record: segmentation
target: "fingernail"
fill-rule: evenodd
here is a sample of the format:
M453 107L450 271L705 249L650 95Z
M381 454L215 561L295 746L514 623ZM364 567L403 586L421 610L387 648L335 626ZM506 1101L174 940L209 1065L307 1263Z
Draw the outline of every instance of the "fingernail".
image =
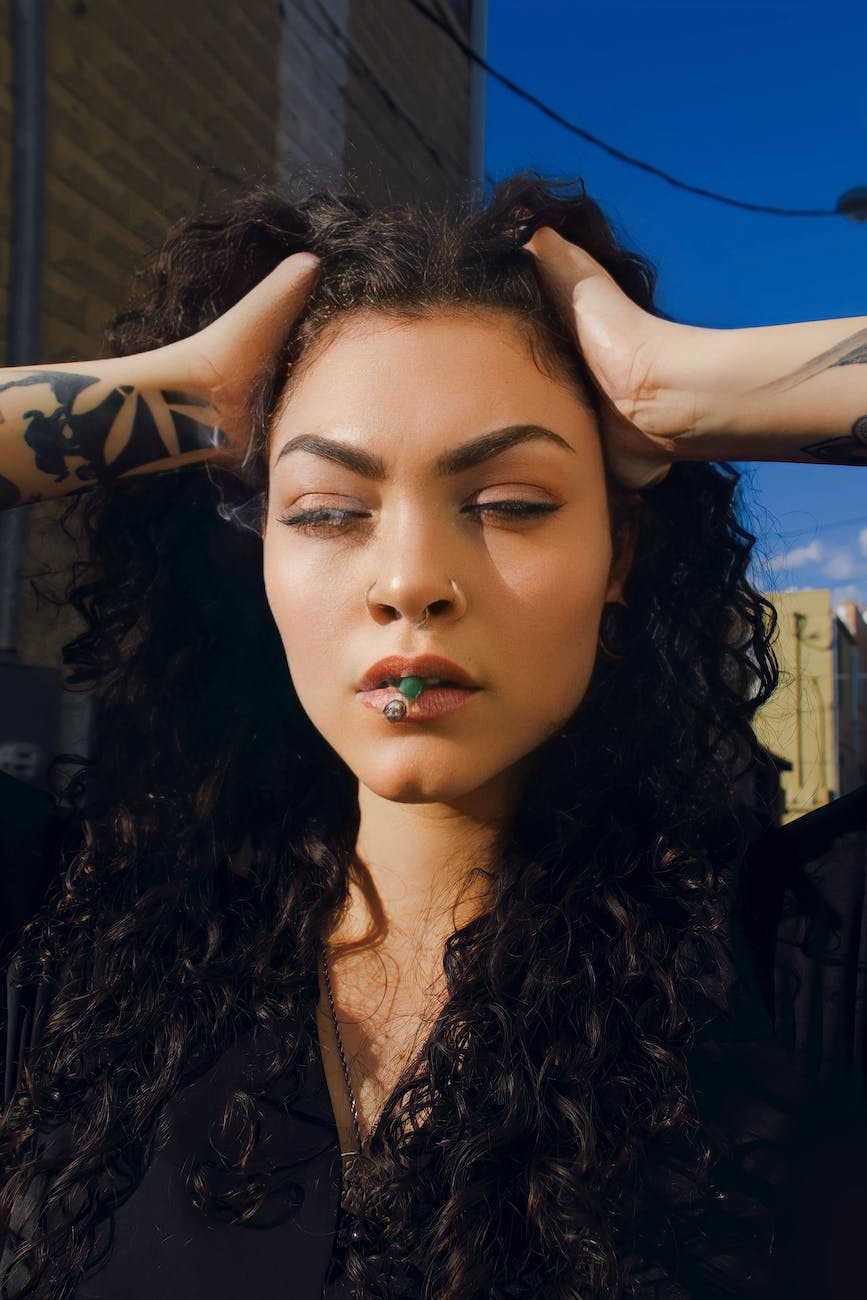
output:
M309 250L292 255L297 267L302 270L311 270L317 267L320 262L320 258Z

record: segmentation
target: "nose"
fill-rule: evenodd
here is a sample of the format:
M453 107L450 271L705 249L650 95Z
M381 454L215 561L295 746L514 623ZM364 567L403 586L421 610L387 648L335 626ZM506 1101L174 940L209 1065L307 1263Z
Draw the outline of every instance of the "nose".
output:
M419 587L411 588L405 585L395 592L393 583L391 590L381 594L374 594L377 587L376 581L368 589L365 596L366 606L377 622L388 623L402 618L419 627L424 627L433 615L444 617L450 613L455 617L461 617L466 603L454 579L441 579L438 584L438 590L444 593L425 600L425 595L431 590L428 582L425 593L420 593Z
M467 604L453 576L455 564L460 564L463 553L460 544L449 544L448 522L428 499L419 505L415 502L398 503L397 507L389 511L377 532L377 544L367 553L371 568L364 602L376 621L385 624L401 619L414 626L425 626L435 616L440 620L461 617Z

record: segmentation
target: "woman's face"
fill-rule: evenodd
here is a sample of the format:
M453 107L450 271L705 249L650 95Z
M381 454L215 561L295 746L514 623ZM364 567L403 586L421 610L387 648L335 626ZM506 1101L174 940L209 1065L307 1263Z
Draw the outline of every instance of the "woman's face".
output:
M524 761L566 721L582 701L594 666L602 605L621 593L622 578L611 578L612 550L601 444L595 415L575 388L541 374L517 328L505 314L445 311L413 323L367 312L338 324L325 347L300 374L275 419L269 452L269 507L264 542L264 581L297 695L310 720L364 786L388 801L453 803L510 783ZM456 661L481 687L462 708L427 720L392 723L362 702L358 683L368 668L384 656L429 653ZM553 436L529 438L454 473L438 473L439 459L499 430L525 425L546 428ZM381 477L370 477L311 449L284 450L303 434L381 463ZM553 510L521 519L475 507L509 501L554 506ZM319 509L353 512L347 516L327 515L307 529L279 521ZM427 624L416 626L430 605Z

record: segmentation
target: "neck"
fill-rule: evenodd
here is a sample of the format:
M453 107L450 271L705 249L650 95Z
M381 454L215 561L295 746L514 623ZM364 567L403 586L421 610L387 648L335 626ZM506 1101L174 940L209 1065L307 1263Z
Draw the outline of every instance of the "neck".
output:
M341 918L328 940L331 949L348 952L375 949L410 955L441 954L446 937L473 918L484 906L487 878L476 869L487 869L509 826L515 795L513 780L450 803L397 803L360 785L358 796L360 816L349 900Z

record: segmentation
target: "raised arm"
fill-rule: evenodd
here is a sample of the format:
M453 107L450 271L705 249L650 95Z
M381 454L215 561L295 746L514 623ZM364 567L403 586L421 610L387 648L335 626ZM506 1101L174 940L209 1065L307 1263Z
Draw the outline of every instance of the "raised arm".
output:
M613 472L628 486L641 489L664 480L673 462L683 460L777 461L867 466L867 316L762 327L711 329L661 319L631 300L601 265L583 249L561 238L552 228L542 227L524 247L537 258L542 274L572 324L579 347L600 389L603 430Z
M202 395L163 388L156 377L150 383L136 372L148 354L135 357L0 371L0 507L8 508L79 491L97 481L134 474L155 472L207 458L228 445L228 438L217 422L216 411Z
M701 331L712 334L718 378L716 396L694 432L679 441L678 459L709 459L773 460L844 465L867 465L867 316L722 331Z
M79 491L95 483L143 473L155 473L208 459L230 464L241 457L249 435L246 399L252 383L277 353L315 280L319 261L307 252L289 257L229 311L199 333L165 347L127 357L0 370L0 508L10 508Z

